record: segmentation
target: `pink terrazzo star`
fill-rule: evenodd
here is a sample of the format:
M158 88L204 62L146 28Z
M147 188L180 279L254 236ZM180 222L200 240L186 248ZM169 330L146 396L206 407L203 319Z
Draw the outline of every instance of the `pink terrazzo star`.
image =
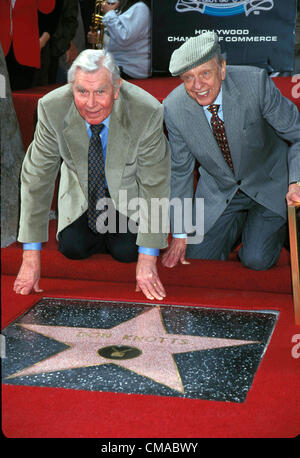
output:
M177 353L183 353L225 347L245 345L258 342L253 341L194 336L182 334L168 334L165 329L159 306L156 307L110 329L87 328L25 324L19 324L24 328L59 341L70 347L8 377L10 378L91 366L98 366L106 364L115 364L167 386L184 394L183 387L179 371L173 355ZM122 355L126 358L126 348L131 347L137 349L137 356L126 359L113 359L100 356L99 351L103 354L102 349L111 346L115 348L115 355Z

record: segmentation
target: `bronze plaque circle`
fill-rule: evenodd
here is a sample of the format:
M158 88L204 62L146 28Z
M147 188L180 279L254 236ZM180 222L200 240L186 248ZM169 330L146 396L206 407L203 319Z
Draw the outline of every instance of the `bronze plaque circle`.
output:
M98 350L98 354L102 357L107 359L118 360L124 360L136 358L142 354L142 351L135 347L127 346L118 346L114 345L112 346L108 346L101 348Z

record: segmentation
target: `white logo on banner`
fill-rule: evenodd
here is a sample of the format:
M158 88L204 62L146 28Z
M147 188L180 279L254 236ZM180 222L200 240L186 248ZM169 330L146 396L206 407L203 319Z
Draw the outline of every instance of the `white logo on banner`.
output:
M274 0L178 0L176 6L176 11L180 12L195 11L203 14L215 16L231 16L244 13L247 17L251 13L259 14L260 11L266 11L271 10L274 6Z

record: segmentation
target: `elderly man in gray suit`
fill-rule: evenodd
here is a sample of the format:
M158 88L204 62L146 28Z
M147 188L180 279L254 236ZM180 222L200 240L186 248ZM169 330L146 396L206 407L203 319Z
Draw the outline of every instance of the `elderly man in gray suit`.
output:
M187 263L186 258L226 260L236 244L242 242L238 257L244 266L257 270L266 270L277 262L286 236L286 205L300 200L300 117L296 106L282 95L263 69L246 66L227 66L221 54L217 35L211 31L188 40L172 54L169 68L173 76L181 76L183 84L176 88L164 101L166 127L168 131L172 159L171 184L171 201L175 196L183 202L185 198L192 199L194 192L194 175L195 163L199 163L199 177L194 198L204 198L204 237L197 241L183 229L174 234L170 247L163 256L163 265L173 268L178 262ZM198 223L194 219L192 227Z
M84 259L95 253L108 253L121 262L137 262L136 275L136 289L143 292L148 299L163 299L166 293L158 275L156 264L159 249L167 246L168 228L158 213L151 213L151 199L169 198L170 178L170 157L169 146L163 131L163 107L154 97L136 86L120 79L119 71L111 55L104 50L85 50L75 60L68 74L69 84L55 90L45 96L39 101L37 126L34 139L28 150L23 164L21 176L21 210L18 240L24 243L23 261L14 286L15 293L28 294L33 290L40 291L39 283L41 266L40 255L41 243L47 241L49 215L56 177L60 171L58 198L58 227L57 231L58 247L61 253L71 259Z

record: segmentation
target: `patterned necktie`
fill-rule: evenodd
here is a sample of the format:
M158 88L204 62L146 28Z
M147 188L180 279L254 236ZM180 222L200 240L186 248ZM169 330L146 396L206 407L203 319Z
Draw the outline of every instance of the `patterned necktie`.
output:
M219 105L210 105L208 108L212 115L211 120L211 124L214 135L218 144L227 163L233 172L234 170L232 160L230 153L228 142L225 131L224 122L220 119L218 115Z
M96 225L96 221L100 211L96 209L97 201L105 196L105 168L102 145L100 134L104 126L102 123L98 125L90 125L92 134L90 140L88 156L88 213L87 211L88 219L88 225L93 232L97 233Z

